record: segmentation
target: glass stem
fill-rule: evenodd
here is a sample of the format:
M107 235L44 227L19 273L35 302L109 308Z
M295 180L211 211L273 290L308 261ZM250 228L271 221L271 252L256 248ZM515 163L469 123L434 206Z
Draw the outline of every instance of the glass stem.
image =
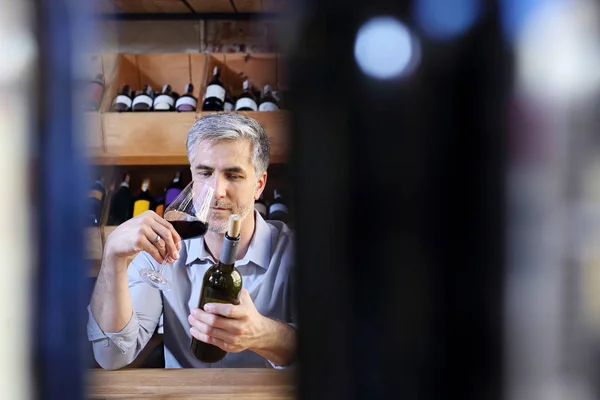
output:
M167 257L166 255L160 267L159 268L158 273L161 275L165 265L168 264L167 259L168 255Z

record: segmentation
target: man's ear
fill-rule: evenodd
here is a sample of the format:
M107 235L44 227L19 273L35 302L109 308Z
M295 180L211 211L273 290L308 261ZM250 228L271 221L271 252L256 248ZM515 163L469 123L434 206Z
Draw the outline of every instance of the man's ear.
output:
M267 180L267 173L266 171L262 173L262 174L258 179L256 184L254 196L254 200L258 200L263 192L265 188Z

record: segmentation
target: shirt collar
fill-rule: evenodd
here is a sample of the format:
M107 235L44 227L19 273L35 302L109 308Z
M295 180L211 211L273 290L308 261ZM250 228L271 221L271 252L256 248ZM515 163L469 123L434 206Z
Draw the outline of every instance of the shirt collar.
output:
M270 261L271 247L271 231L269 226L258 212L254 210L255 225L255 229L247 252L244 258L236 262L236 265L244 265L251 262L260 267L267 269ZM184 241L187 251L186 266L192 265L194 261L198 260L203 261L209 261L215 264L216 262L204 245L204 237Z

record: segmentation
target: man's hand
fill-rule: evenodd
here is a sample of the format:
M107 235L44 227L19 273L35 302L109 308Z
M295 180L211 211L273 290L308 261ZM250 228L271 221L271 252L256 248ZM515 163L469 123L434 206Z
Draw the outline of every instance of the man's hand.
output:
M204 306L204 310L198 309L193 309L188 319L191 325L190 331L193 337L203 342L212 344L228 352L239 352L259 346L267 331L267 319L258 312L253 303L247 290L243 288L240 295L240 301L239 305L216 303L208 303Z
M104 256L107 260L125 259L136 254L141 251L145 251L151 255L158 263L162 263L164 256L171 262L179 258L179 251L182 245L180 236L169 222L160 217L154 211L147 211L127 221L120 225L107 237L106 242Z

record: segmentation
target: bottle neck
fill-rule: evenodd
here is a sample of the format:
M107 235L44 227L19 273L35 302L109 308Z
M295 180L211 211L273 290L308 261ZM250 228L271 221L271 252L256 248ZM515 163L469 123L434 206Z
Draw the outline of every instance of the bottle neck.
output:
M225 234L220 256L219 262L220 266L226 269L232 269L236 259L237 255L237 251L240 241L240 237L235 238L231 238L226 234Z

